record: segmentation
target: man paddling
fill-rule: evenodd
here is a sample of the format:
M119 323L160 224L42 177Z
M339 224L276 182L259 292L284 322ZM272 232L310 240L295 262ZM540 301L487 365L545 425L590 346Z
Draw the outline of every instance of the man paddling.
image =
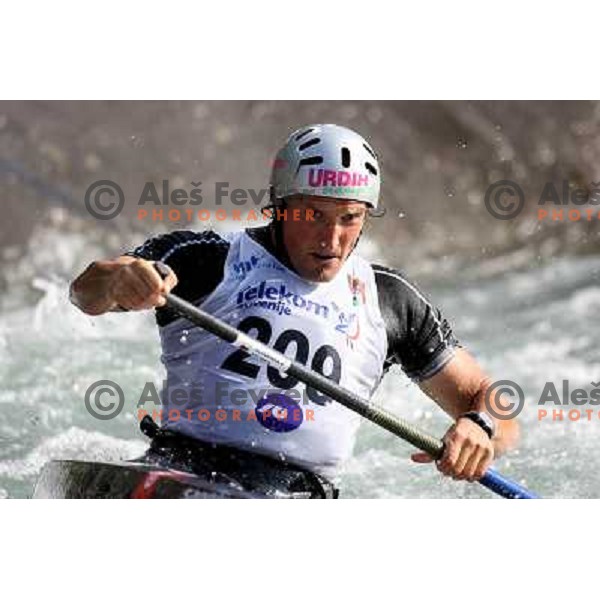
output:
M370 209L377 209L380 184L379 163L370 145L354 131L335 125L309 125L294 132L276 156L271 178L272 221L267 226L231 233L177 231L149 239L146 243L118 259L93 262L71 285L71 301L87 314L96 315L110 311L155 309L167 378L162 397L162 429L145 426L153 441L146 460L220 478L244 489L321 497L337 496L333 481L354 447L360 417L320 393L195 327L165 306L164 293L175 288L177 295L366 398L371 397L386 371L396 363L456 421L444 435L444 455L435 463L441 472L456 479L478 480L496 456L517 444L518 428L515 420L495 420L486 410L485 396L491 381L476 361L457 341L448 322L403 273L365 261L354 251ZM164 279L158 274L155 262L169 266ZM431 462L425 453L415 453L413 461Z

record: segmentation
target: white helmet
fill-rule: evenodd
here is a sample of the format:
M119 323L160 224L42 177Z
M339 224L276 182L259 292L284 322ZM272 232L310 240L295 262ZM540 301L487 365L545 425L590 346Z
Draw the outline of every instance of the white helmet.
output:
M379 166L376 155L367 142L355 132L347 128L333 124L316 124L303 127L292 133L275 157L270 180L272 199L274 201L296 194L313 195L364 202L376 209L378 205L380 182Z

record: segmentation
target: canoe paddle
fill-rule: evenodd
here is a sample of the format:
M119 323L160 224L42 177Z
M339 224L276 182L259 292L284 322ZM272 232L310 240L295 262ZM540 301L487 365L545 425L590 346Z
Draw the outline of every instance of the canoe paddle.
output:
M415 426L374 404L343 388L331 380L282 354L186 301L171 293L164 293L167 306L191 322L227 342L262 360L282 372L287 373L360 415L413 445L436 459L442 456L444 446L442 441L419 429ZM515 499L533 499L539 497L516 482L505 477L490 467L478 483L504 498ZM156 262L155 267L163 279L168 273L169 266Z

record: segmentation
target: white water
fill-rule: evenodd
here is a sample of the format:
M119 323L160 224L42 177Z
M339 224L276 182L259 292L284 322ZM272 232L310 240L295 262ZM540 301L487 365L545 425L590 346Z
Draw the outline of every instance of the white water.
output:
M154 381L158 388L164 372L159 362L158 337L151 314L116 314L93 318L82 315L68 303L66 279L55 276L51 263L32 269L31 284L37 289L40 300L20 309L7 309L0 318L0 497L26 497L31 494L37 474L46 461L57 458L110 459L133 458L143 452L146 440L137 430L134 404L145 381ZM561 379L570 378L572 387L590 389L592 381L600 381L600 330L596 324L600 308L600 258L560 258L540 267L484 279L455 281L452 286L422 282L422 286L449 317L459 338L479 359L495 379L513 379L525 389L526 402L522 417L523 438L520 449L496 462L499 470L546 497L600 497L600 419L596 408L593 421L564 422L538 421L537 402L545 381L554 381L560 391ZM443 479L432 466L411 464L409 446L368 423L362 426L356 450L343 478L344 497L492 497L480 486ZM441 436L449 424L448 418L401 373L392 373L384 380L376 399L398 414ZM93 419L82 404L86 386L99 379L116 380L124 389L130 407L110 422ZM72 262L60 270L75 270L75 253L81 240L55 239L57 258Z

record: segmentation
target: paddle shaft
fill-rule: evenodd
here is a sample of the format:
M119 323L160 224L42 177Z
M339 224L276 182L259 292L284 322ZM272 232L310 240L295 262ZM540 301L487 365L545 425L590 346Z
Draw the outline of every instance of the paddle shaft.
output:
M287 373L383 428L437 459L442 455L444 447L442 441L430 435L395 415L343 388L331 380L282 354L186 301L171 293L166 293L165 298L169 307L193 323L223 340L263 360L279 370ZM479 483L505 498L535 498L538 497L515 482L503 477L493 469L489 469Z

